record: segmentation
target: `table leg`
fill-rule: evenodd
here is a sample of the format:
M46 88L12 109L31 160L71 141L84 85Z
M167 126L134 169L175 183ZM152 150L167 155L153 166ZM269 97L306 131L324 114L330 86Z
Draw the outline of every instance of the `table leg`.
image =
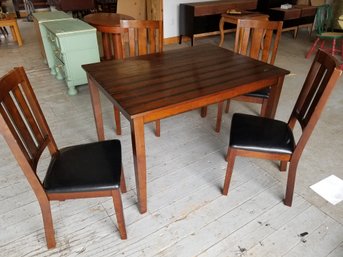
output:
M133 153L135 173L136 182L136 186L138 201L138 205L140 213L144 214L147 210L147 199L146 176L146 155L145 150L144 127L144 122L143 117L139 117L131 121L131 133Z
M93 111L96 127L98 138L99 141L101 141L105 140L103 122L102 115L100 98L99 91L92 79L88 76L88 82L91 99L91 100Z
M219 23L220 35L220 41L219 46L221 47L223 45L224 41L224 19L222 16Z
M284 76L280 76L282 77L279 77L277 82L276 84L271 86L271 89L267 105L265 115L265 117L272 118L274 118L276 113L276 111L278 104L282 88L284 80Z

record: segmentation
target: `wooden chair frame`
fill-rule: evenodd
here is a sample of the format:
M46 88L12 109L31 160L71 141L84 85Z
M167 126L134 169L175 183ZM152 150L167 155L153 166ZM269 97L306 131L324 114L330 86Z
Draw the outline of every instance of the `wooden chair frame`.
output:
M43 151L47 147L52 157L59 153L57 146L42 112L23 67L15 68L0 79L0 131L17 161L34 192L38 200L41 209L48 248L54 248L56 244L50 205L50 201L55 200L63 201L67 199L98 197L108 196L113 198L114 206L120 235L123 240L127 238L123 213L122 203L119 189L87 192L59 193L50 193L46 192L40 179L37 174L37 165ZM120 184L120 188L122 192L126 192L126 187L124 177L122 172Z
M239 19L237 23L237 27L235 39L234 52L244 55L246 55L250 57L267 63L274 64L276 57L279 42L282 30L282 22L264 20L250 19L243 20ZM268 96L267 98L245 95L244 95L233 98L232 100L236 100L261 104L261 116L265 116L267 104L268 104ZM216 127L215 131L220 133L222 118L223 106L224 102L220 102L218 105ZM230 104L230 100L226 100L225 112L228 113Z
M335 58L324 52L319 50L313 62L302 89L289 119L288 124L289 128L293 130L297 122L303 130L292 154L286 154L248 150L231 147L228 148L227 157L228 164L223 189L223 194L227 196L235 160L237 156L275 160L280 160L280 171L286 171L288 162L289 162L288 177L284 204L291 207L292 203L297 167L298 163L304 148L310 136L333 89L342 72Z
M155 21L151 20L121 20L121 45L121 54L119 59L124 59L128 57L139 56L149 54L157 53L163 51L163 22L158 20ZM116 127L116 134L121 136L121 126L120 113L118 108L114 106L114 112ZM160 135L160 119L155 122L155 134L158 138Z

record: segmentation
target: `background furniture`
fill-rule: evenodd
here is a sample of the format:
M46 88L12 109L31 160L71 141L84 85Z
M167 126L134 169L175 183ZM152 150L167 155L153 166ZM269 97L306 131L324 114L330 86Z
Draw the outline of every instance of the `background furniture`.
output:
M253 19L264 20L268 20L269 15L259 13L246 11L242 11L241 14L233 14L225 13L221 15L221 18L219 24L220 35L221 37L220 41L219 46L222 46L224 42L224 27L225 23L237 24L238 20L241 19Z
M119 188L125 193L126 189L124 178L121 173L122 165L120 140L105 141L68 147L62 149L58 149L32 88L23 68L19 67L12 70L0 79L0 131L7 143L33 190L39 203L43 218L46 239L48 248L54 248L56 244L50 205L50 201L108 196L113 198L114 206L118 224L118 229L122 239L127 239L121 199ZM51 160L43 182L37 174L37 165L42 153L47 147L50 151Z
M120 20L124 19L127 20L133 19L133 17L124 14L114 13L95 13L84 16L84 21L95 27L97 31L101 33L101 43L103 51L103 60L120 59L122 58L121 37Z
M76 19L69 19L67 20L59 20L52 22L46 22L42 24L45 27L50 46L54 54L54 65L57 79L64 79L68 87L68 94L73 95L77 94L76 86L87 83L86 75L81 66L83 64L98 62L100 61L96 34L96 30L95 28L80 20Z
M180 4L180 19L179 23L180 29L180 34L179 43L183 42L181 37L186 36L191 38L191 45L193 45L194 39L197 36L201 36L215 34L219 34L218 27L222 12L223 14L229 9L249 10L256 9L257 5L257 0L227 0L221 1L200 2ZM225 29L233 28L234 27L226 24Z
M61 11L55 11L51 12L39 12L33 13L33 19L40 48L40 51L42 56L47 63L51 71L51 75L56 75L55 67L54 54L49 42L46 29L43 25L44 22L50 22L60 20L64 20L73 19L73 17L66 13Z
M267 116L273 118L282 87L284 77L289 71L276 67L210 44L191 47L168 51L160 53L128 58L124 61L113 61L82 65L87 74L98 138L101 142L105 138L101 111L99 89L115 105L130 122L134 164L136 179L139 209L144 214L147 210L147 190L146 186L147 180L144 128L144 124L222 101L238 95L264 88L267 80L272 86Z
M230 141L227 155L228 165L222 194L227 195L236 156L240 156L256 158L261 158L281 161L280 166L280 171L285 171L289 162L288 176L285 200L284 201L285 205L291 206L292 202L297 168L298 163L304 148L318 120L327 100L342 72L339 68L335 59L323 51L318 51L315 59L305 81L288 123L276 120L255 116L237 113L233 115L230 133ZM296 144L294 137L293 130L297 122L303 130Z
M71 12L73 16L73 17L82 19L84 15L91 13L92 11L96 11L96 5L95 0L49 0L51 5L55 7L58 10L66 12Z
M9 27L10 27L13 39L15 41L18 43L18 46L22 46L23 43L21 35L17 22L17 20L13 18L2 18L4 19L0 19L0 28L8 26Z
M52 5L54 5L58 11L59 10L66 12L71 11L79 11L86 10L95 9L96 5L95 4L95 0L51 0Z
M331 5L323 5L318 7L316 18L315 26L316 32L316 39L312 46L306 55L306 58L309 58L315 49L318 44L320 44L320 48L330 52L334 55L339 52L341 52L343 58L343 51L336 48L336 40L341 40L341 44L342 44L341 48L343 48L343 32L333 32L333 13ZM333 45L329 48L325 48L325 44L327 41L331 41Z
M312 6L304 5L297 5L297 0L258 0L257 9L255 10L269 15L269 20L274 21L283 21L283 31L288 31L293 30L293 36L296 37L297 33L299 27L307 27L312 29L312 24L313 24L316 12L316 7ZM292 4L292 8L288 9L281 9L280 6L287 3Z
M20 12L26 11L25 10L25 8L23 0L11 0L13 1L13 5L16 13L17 18L20 18L21 16ZM49 9L48 0L31 0L31 1L33 5L34 9Z
M281 35L282 27L282 22L277 22L253 19L254 20L238 20L235 41L234 52L245 55L250 57L267 63L274 64ZM262 117L266 116L270 90L268 83L266 88L233 98L235 100L261 104L261 115ZM216 127L216 132L220 132L222 117L223 102L218 103L218 109ZM228 112L230 103L230 99L227 100L225 112Z
M96 0L96 9L101 12L109 12L116 13L117 5L117 0Z

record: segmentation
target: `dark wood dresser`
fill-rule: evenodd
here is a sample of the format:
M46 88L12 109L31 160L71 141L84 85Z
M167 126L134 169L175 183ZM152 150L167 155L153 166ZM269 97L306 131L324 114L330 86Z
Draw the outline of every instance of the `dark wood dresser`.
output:
M210 1L204 2L186 3L180 4L180 19L179 24L180 34L179 43L183 42L181 37L186 36L191 38L191 43L193 46L194 36L204 36L219 33L219 24L220 18L222 13L225 13L228 9L249 10L253 10L257 8L257 0L225 0L221 1ZM230 24L226 24L225 30L229 28Z

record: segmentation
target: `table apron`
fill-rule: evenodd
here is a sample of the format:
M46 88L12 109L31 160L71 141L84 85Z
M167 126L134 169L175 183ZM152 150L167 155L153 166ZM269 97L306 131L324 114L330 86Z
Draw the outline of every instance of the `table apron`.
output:
M122 112L122 113L128 120L132 120L143 116L144 123L147 123L161 119L179 114L196 109L230 99L235 97L241 95L258 90L271 86L277 86L280 79L283 81L285 75L281 75L279 76L259 81L237 87L236 90L232 90L224 92L220 92L199 98L190 100L180 103L160 108L156 110L152 110L147 112L131 116L120 107L117 103L112 101Z

